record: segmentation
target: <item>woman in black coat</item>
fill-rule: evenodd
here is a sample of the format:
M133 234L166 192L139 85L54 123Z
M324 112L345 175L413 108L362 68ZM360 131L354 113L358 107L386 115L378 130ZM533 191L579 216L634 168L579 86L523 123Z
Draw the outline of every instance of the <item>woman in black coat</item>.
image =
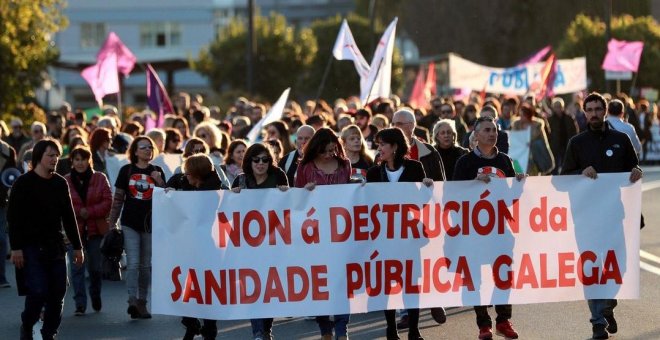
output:
M367 183L378 182L421 182L428 186L433 186L433 180L426 177L422 164L415 160L408 159L406 156L408 152L408 145L402 131L398 128L388 128L380 131L376 134L375 139L378 149L380 164L369 169L367 173ZM418 340L422 339L418 326L419 318L419 309L408 309L408 315L409 325L408 340ZM387 339L399 339L397 328L395 310L384 310L387 323Z

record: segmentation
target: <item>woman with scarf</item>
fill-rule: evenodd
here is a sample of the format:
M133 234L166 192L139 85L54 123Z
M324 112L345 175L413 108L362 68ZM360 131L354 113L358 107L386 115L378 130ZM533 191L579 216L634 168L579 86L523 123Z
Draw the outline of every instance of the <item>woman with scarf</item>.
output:
M105 175L92 169L92 154L87 146L77 146L69 153L72 164L71 172L65 176L70 188L71 197L85 254L86 261L85 266L75 266L72 261L73 257L71 253L69 257L71 282L74 289L75 315L84 315L87 305L87 296L85 286L85 270L86 268L90 278L89 289L93 310L99 312L102 308L101 290L102 284L102 257L100 247L101 241L108 230L107 218L112 204L112 194L110 185ZM73 249L69 246L69 252L73 253Z

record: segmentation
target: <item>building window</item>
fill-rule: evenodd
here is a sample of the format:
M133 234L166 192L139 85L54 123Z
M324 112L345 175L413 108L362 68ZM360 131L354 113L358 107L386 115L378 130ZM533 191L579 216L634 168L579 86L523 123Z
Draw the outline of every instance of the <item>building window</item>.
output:
M106 27L104 23L81 23L80 30L81 28L81 47L85 49L88 48L99 48L103 43L105 39L106 35Z
M150 47L154 48L178 46L181 44L181 29L179 23L161 22L156 23L145 23L140 26L140 42L142 47Z

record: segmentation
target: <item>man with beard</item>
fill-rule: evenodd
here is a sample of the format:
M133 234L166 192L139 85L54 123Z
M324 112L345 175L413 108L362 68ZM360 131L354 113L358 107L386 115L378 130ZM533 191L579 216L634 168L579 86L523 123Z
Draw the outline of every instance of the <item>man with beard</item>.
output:
M634 183L642 178L643 174L638 165L638 159L634 148L629 138L625 133L614 130L603 120L607 113L606 100L598 93L591 93L585 99L583 105L588 124L588 129L570 139L565 155L563 166L561 171L562 175L570 175L581 174L592 179L596 179L598 173L630 172L630 181ZM616 333L618 329L613 310L617 303L617 299L589 299L588 304L591 314L590 322L592 323L593 339L609 339L609 333ZM603 233L607 232L604 225Z
M360 128L368 149L374 149L375 151L375 146L373 142L378 129L375 125L371 124L371 120L372 116L371 112L365 109L359 109L355 114L355 124Z

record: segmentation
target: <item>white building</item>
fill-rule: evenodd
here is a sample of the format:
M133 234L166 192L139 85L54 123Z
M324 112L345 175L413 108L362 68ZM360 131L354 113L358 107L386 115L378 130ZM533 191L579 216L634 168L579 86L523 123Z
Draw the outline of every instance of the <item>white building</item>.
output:
M60 52L59 66L51 70L52 84L50 108L60 105L51 98L59 98L57 92L75 108L84 108L96 106L92 92L80 74L80 68L95 63L96 54L110 31L115 32L136 56L139 63L123 84L122 101L125 105L142 105L146 100L146 82L142 64L152 63L170 91L186 91L210 96L207 79L188 68L188 61L197 58L199 51L215 39L217 31L225 25L235 16L247 16L247 0L84 0L69 0L64 12L69 20L69 26L54 37ZM274 11L284 14L292 24L306 25L315 19L337 14L346 14L354 8L354 0L255 0L256 5L264 15ZM114 98L109 98L108 103L116 102ZM232 53L245 53L243 50Z

